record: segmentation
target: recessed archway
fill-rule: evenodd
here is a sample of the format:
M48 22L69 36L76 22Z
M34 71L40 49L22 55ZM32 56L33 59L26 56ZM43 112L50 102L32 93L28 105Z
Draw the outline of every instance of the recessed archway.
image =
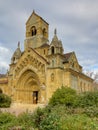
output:
M23 72L19 78L19 79L16 86L16 96L15 94L16 101L20 102L25 103L37 104L40 100L40 82L38 76L34 71L30 70L25 70L27 71Z

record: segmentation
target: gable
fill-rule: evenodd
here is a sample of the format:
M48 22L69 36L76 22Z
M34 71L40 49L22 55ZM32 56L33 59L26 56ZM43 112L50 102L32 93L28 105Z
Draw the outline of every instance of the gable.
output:
M34 50L35 49L29 48L28 50L24 52L22 56L17 63L14 70L15 75L17 76L20 75L18 74L22 72L21 71L25 68L29 69L31 65L32 70L33 68L35 72L36 72L40 71L38 72L42 71L45 72L45 68L46 64L48 64L47 60Z
M76 56L75 52L72 52L72 53L69 59L69 62L73 62L79 64Z
M27 19L26 25L29 24L34 24L39 21L41 20L45 22L47 24L48 24L44 19L35 13L35 11L33 11L31 15L28 20Z
M33 12L29 18L26 23L26 25L29 24L33 23L33 24L39 20L41 18Z
M76 70L77 71L82 72L82 66L79 65L77 58L75 54L75 52L73 52L69 59L69 63L72 69Z
M75 70L79 72L82 72L82 66L79 65L77 58L75 54L75 52L72 52L64 54L64 59L63 63L67 64L65 63L67 63L70 68Z

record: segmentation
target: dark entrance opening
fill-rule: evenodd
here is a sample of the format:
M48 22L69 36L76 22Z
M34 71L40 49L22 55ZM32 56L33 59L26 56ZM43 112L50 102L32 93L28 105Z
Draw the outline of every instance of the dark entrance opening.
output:
M4 93L3 92L1 88L0 89L0 94Z
M33 104L37 104L38 102L38 91L33 91Z

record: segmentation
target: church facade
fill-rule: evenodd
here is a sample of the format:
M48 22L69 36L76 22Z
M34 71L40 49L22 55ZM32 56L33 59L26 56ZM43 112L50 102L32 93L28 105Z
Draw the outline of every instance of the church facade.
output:
M49 32L48 34L49 25L43 18L38 15L33 11L33 12L29 18L26 23L26 37L24 41L24 51L22 52L20 48L20 43L18 43L18 46L13 55L11 59L9 70L7 74L8 75L1 75L0 80L0 91L12 97L13 102L23 103L38 104L38 103L47 104L50 98L56 89L62 87L60 86L65 86L70 87L74 89L78 92L90 91L94 90L92 85L93 81L94 80L82 73L82 67L78 62L75 52L64 53L63 45L61 41L58 38L56 28L54 31L54 35L51 42L49 42L48 37Z

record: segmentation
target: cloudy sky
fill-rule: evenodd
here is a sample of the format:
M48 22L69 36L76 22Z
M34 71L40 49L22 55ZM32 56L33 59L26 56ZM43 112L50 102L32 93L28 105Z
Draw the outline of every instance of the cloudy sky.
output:
M49 23L49 40L50 42L53 36L54 30L56 27L57 29L57 33L58 37L62 42L64 47L65 53L72 51L76 51L75 52L80 64L83 66L84 70L97 71L98 71L98 0L0 0L0 73L5 73L9 66L11 57L17 46L18 40L19 42L20 40L22 52L24 48L25 30L25 24L27 20L31 14L33 10L44 19Z

